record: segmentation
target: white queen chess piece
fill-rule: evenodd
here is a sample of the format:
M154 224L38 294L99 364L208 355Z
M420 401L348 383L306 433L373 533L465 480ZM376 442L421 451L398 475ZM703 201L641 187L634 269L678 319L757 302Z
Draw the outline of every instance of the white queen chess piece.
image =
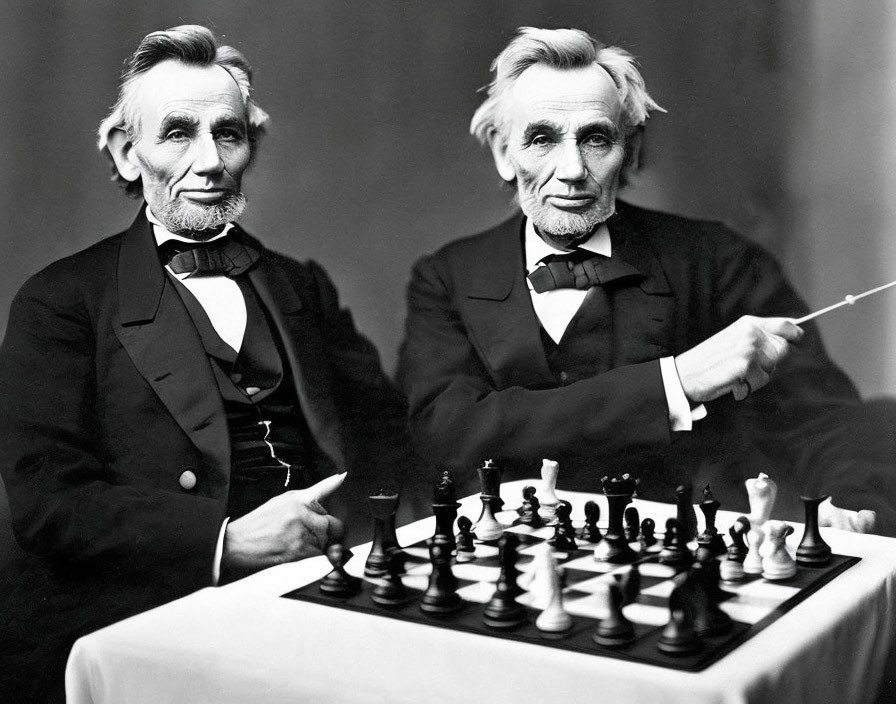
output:
M540 503L539 514L548 523L552 523L556 518L556 507L560 501L555 492L559 471L559 463L553 460L543 458L541 472L542 484L539 496Z
M757 478L749 479L745 481L751 511L748 517L752 528L760 528L770 517L777 495L778 488L775 482L764 473L760 473Z

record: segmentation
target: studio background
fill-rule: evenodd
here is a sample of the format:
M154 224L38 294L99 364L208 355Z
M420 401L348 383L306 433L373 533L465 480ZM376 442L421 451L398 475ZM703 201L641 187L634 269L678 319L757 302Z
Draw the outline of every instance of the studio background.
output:
M637 204L692 216L723 220L776 253L813 310L896 278L895 198L896 142L892 137L896 96L896 5L883 1L638 2L634 0L565 2L454 0L450 3L323 0L243 3L232 0L156 0L151 3L1 1L0 6L0 120L0 203L3 219L0 271L0 331L5 329L10 300L26 278L50 262L128 227L138 207L109 181L109 168L95 148L95 129L114 99L121 62L147 32L184 23L202 23L246 54L255 69L255 97L273 119L244 185L251 202L242 223L271 247L301 259L315 258L329 271L362 331L379 347L386 369L393 372L404 321L404 292L412 262L446 242L496 224L514 209L510 192L503 189L487 152L468 135L469 119L482 98L476 91L489 80L488 65L520 25L575 26L637 55L650 93L669 113L653 117L648 125L646 171L623 196ZM895 289L824 317L820 326L832 357L851 375L866 398L896 393L896 368L892 356L896 331Z

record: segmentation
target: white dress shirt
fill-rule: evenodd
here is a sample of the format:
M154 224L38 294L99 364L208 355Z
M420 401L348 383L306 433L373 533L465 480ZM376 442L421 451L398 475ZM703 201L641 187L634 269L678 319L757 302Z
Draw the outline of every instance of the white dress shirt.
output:
M555 343L559 343L566 329L585 299L588 291L564 288L537 293L527 280L534 310L543 328ZM701 405L692 409L683 389L675 366L674 357L660 358L660 366L669 412L670 423L673 431L690 431L694 422L707 416L705 406ZM541 260L550 255L567 255L572 253L556 249L543 240L537 233L531 220L526 219L524 238L526 273L530 274L537 268L544 265ZM602 223L587 241L577 247L608 257L612 256L612 245L609 230L606 224Z

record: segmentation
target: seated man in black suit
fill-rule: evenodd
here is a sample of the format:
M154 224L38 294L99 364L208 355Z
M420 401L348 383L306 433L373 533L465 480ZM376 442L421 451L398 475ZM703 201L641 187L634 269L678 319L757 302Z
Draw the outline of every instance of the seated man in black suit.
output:
M15 297L0 355L0 465L8 491L15 534L28 555L4 576L0 605L0 691L12 701L60 699L65 659L74 640L84 633L202 587L319 553L343 537L343 517L356 510L347 527L370 524L366 509L357 499L401 480L391 472L409 464L405 403L381 370L376 349L358 333L322 268L311 261L303 264L267 250L235 224L245 205L240 183L268 117L250 98L251 69L242 55L197 25L148 34L126 64L116 105L99 128L99 145L126 191L145 200L129 229L53 264L31 278ZM335 489L331 513L321 504Z
M508 479L536 475L544 457L560 461L560 488L600 491L600 477L628 471L641 478L642 497L671 501L677 484L710 485L726 509L747 510L744 481L764 470L780 484L778 516L802 519L799 495L829 493L853 511L824 506L821 522L855 530L896 530L893 502L884 490L892 471L891 462L865 457L852 443L847 424L862 406L852 383L828 360L814 324L793 324L808 311L768 253L721 225L649 211L617 200L617 191L637 161L638 147L649 114L661 109L648 94L630 53L604 45L579 30L522 29L493 63L494 78L471 124L471 133L489 147L501 178L514 186L522 213L493 229L450 244L417 263L409 285L406 336L400 356L399 381L408 396L412 436L421 456L472 479L472 469L488 457L506 466Z

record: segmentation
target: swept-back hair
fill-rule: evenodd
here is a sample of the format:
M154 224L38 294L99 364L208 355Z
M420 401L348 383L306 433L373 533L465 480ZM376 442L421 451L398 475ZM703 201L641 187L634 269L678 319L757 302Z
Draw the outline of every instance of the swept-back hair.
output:
M228 72L237 84L247 111L249 138L254 150L255 141L263 132L269 117L251 98L252 71L248 62L241 53L232 47L219 45L215 36L208 28L198 25L182 25L170 29L153 32L145 36L131 56L127 59L119 81L118 97L109 114L100 124L98 130L98 148L112 163L112 179L120 184L130 195L138 195L142 190L141 178L133 182L128 181L120 175L108 149L108 136L116 129L124 130L132 140L139 138L139 123L136 106L137 87L141 76L163 61L173 59L189 65L202 66L220 66Z
M470 132L484 145L494 133L501 133L505 122L504 107L506 94L520 75L532 65L542 64L561 69L585 67L593 63L599 65L610 75L616 86L622 107L623 129L627 137L644 125L651 111L664 111L648 94L634 57L622 48L602 44L583 31L575 29L548 29L521 27L505 49L495 58L490 68L495 77L485 88L488 96L472 117Z

